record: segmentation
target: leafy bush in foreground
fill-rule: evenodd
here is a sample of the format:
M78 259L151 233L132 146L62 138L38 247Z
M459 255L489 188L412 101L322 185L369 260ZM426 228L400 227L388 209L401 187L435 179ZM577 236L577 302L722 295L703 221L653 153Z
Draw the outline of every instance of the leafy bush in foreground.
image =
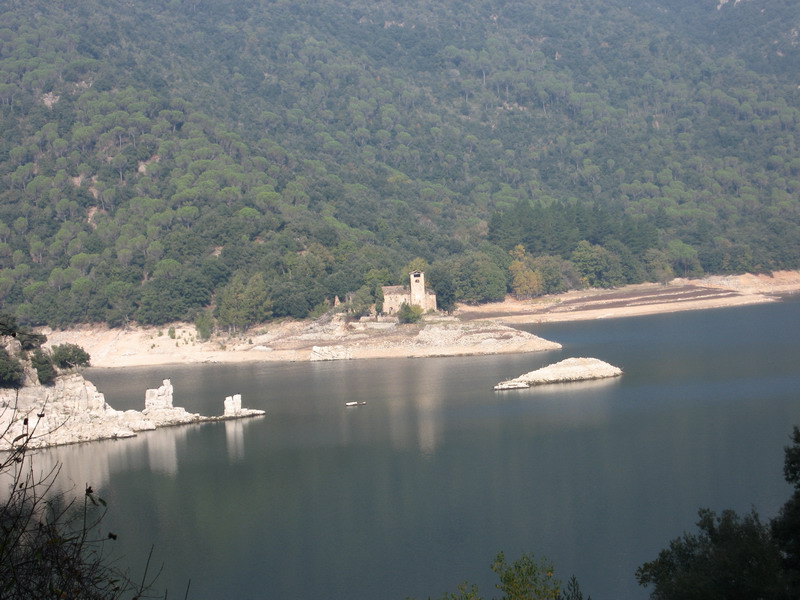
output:
M22 386L24 379L24 371L22 365L19 360L11 356L4 348L0 348L0 387L5 388L17 388Z

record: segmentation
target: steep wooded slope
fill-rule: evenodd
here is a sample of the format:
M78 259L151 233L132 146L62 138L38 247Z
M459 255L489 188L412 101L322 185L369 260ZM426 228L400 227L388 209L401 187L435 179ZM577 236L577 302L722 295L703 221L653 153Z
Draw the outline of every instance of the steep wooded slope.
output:
M582 281L608 285L680 273L741 271L800 266L798 193L800 188L797 31L800 9L783 0L730 3L648 2L630 8L621 2L409 2L164 0L55 3L33 0L0 3L0 215L0 301L26 322L58 324L99 320L159 323L195 317L213 305L222 324L235 326L283 315L304 316L328 297L401 280L403 265L418 255L433 264L434 285L475 302L515 288L521 264L540 278L532 293ZM513 258L506 252L521 243L528 253Z

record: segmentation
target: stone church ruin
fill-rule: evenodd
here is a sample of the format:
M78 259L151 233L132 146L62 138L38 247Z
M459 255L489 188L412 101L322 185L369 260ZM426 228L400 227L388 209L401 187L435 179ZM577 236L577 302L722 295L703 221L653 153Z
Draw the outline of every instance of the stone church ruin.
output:
M424 312L437 311L436 295L426 289L424 273L420 271L413 271L409 274L410 282L410 286L383 286L382 289L384 298L383 303L383 312L388 315L396 314L404 303L410 306L418 306L422 308Z

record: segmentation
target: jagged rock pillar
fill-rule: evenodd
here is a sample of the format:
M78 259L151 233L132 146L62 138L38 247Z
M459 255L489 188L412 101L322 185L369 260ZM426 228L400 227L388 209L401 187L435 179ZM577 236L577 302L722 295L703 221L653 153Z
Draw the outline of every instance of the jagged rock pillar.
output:
M231 417L240 415L242 411L241 400L241 395L236 393L235 395L226 397L224 403L224 417Z
M157 389L148 389L145 393L145 410L169 409L173 409L173 387L169 379L164 379L162 385Z

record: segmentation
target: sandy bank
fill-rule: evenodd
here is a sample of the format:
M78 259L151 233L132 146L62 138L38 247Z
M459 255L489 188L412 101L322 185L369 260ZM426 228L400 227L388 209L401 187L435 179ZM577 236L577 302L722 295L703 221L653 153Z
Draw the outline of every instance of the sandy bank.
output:
M628 317L683 311L741 306L775 301L788 294L800 293L800 271L782 271L769 275L714 276L696 280L676 279L668 284L643 284L627 286L613 290L580 290L524 301L508 298L505 302L473 306L461 306L455 313L462 320L493 320L505 323L542 323Z
M125 330L94 326L62 331L46 331L49 346L68 342L80 344L89 352L94 367L151 366L173 364L279 361L292 361L449 356L530 352L558 349L561 345L492 321L462 322L452 317L433 317L413 326L388 323L348 323L339 317L322 322L295 322L267 325L255 328L242 337L230 338L217 337L207 342L198 341L193 325L174 324L174 337L169 334L169 328L155 328L133 327Z
M207 342L198 341L193 324L174 324L172 337L169 327L154 328L134 327L125 330L94 326L62 331L45 330L49 344L78 343L89 352L95 367L153 366L157 365L267 361L309 361L314 356L336 359L427 357L530 352L559 348L556 344L506 325L621 317L742 305L774 301L783 294L800 292L800 272L786 271L773 274L712 277L700 280L677 279L667 285L655 284L634 285L614 290L583 290L526 301L508 299L504 302L471 307L461 305L453 317L432 318L421 324L400 326L387 323L347 323L340 318L314 322L285 322L260 326L237 338L217 336Z

